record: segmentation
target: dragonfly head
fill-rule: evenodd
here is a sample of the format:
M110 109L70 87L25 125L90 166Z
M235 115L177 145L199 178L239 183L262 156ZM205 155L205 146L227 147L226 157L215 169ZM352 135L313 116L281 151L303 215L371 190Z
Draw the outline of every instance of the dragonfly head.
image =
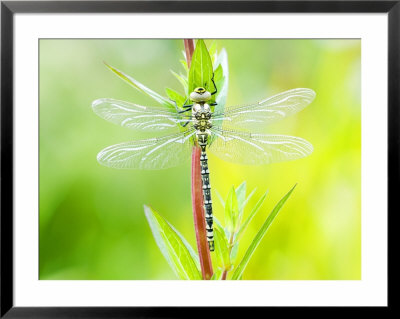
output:
M206 90L202 87L197 87L199 88L195 88L193 92L190 95L190 99L195 102L206 102L210 100L211 98L211 93Z

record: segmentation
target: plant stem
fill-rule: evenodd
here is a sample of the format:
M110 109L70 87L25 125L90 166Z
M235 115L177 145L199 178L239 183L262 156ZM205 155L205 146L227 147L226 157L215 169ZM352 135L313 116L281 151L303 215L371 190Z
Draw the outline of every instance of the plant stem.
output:
M198 145L194 145L192 152L191 183L192 205L196 238L197 245L202 275L204 280L209 280L213 274L212 264L206 234L205 215L204 211L203 198L200 160L201 149ZM194 50L195 44L193 39L184 39L184 43L188 68L190 68L192 57Z
M235 233L231 233L228 245L229 249L229 257L231 254L233 246L234 234ZM227 274L229 270L227 270L225 269L222 274L221 279L222 280L226 280L227 276Z
M187 64L188 68L190 68L192 57L194 51L195 45L194 39L184 39L184 43L186 55Z

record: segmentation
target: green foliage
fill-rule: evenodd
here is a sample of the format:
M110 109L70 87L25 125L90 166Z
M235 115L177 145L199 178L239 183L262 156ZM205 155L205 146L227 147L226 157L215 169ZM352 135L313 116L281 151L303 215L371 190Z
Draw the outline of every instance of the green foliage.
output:
M189 93L193 91L196 87L203 87L212 93L216 90L216 94L212 96L211 102L216 102L217 104L214 110L216 112L220 112L224 109L227 97L228 87L228 77L229 75L227 54L225 49L222 49L218 54L215 43L211 46L212 50L208 51L206 46L203 40L198 40L192 57L191 66L189 71L188 84ZM214 121L213 125L219 127L222 123L217 121ZM184 67L188 67L184 63Z
M189 72L189 92L191 92L197 87L202 87L211 92L215 92L215 87L212 82L213 76L213 67L211 58L206 46L203 40L198 40L194 51L192 57L191 64Z
M232 187L229 192L223 204L225 211L225 228L214 215L214 226L215 256L214 274L211 280L217 280L221 279L223 274L233 270L231 280L240 280L252 256L278 213L292 193L296 185L278 202L265 221L247 249L241 261L234 267L239 248L240 238L243 233L250 222L260 209L266 198L267 192L263 194L252 209L249 215L244 222L240 225L239 214L239 207L244 211L246 204L254 193L254 190L246 197L246 182L244 182L237 188ZM158 214L145 205L145 212L157 243L167 261L178 276L182 279L200 279L196 277L200 274L197 266L198 260L190 246L179 233Z
M178 107L182 107L185 104L186 98L174 90L169 88L165 88L166 92L170 100L174 101L177 105Z
M235 191L234 187L232 187L225 202L225 220L228 233L231 234L235 232L238 224L239 214L239 209L236 191Z
M244 231L250 222L256 214L262 205L268 193L268 191L266 191L262 197L261 197L253 208L251 212L247 218L246 219L244 223L242 223L240 227L236 237L239 238L240 236ZM249 196L248 198L250 198L254 192L254 190ZM245 204L244 205L247 203L248 199L247 199Z
M198 280L202 278L199 268L198 258L191 247L180 233L175 229L160 215L154 210L148 206L144 206L144 211L156 242L162 253L172 269L179 278L185 280Z
M187 97L189 91L188 90L188 82L187 77L183 76L185 75L179 74L177 73L172 70L170 70L171 72L177 79L183 87L184 91ZM186 71L187 73L187 70Z
M235 270L233 274L231 279L234 280L240 279L249 261L255 250L261 241L272 222L286 201L290 196L294 189L296 185L278 202L278 203L274 208L254 238L247 250L243 258Z
M219 54L215 53L214 72L214 81L218 90L215 100L217 104L214 111L217 112L222 112L224 109L226 103L228 90L228 80L229 76L228 61L226 49L222 49ZM213 122L214 125L221 125L222 123Z
M170 88L165 89L168 99L155 92L125 73L104 62L108 69L109 69L120 78L136 89L150 97L159 103L169 108L181 107L188 102L190 93L197 87L203 87L212 92L216 91L216 87L221 89L212 98L212 102L217 101L216 109L222 110L226 102L228 82L228 70L227 55L224 48L219 55L214 44L212 59L203 40L198 40L192 58L191 66L189 70L185 60L180 60L186 74L187 75L179 74L172 70L170 71L183 87L184 95ZM221 123L215 122L215 127ZM212 82L214 78L215 87Z
M231 266L230 260L230 256L229 245L227 237L223 228L217 223L215 223L214 230L214 234L215 248L216 246L215 252L217 261L218 269L227 270L229 270Z
M251 211L245 222L240 225L240 221L231 232L231 224L235 224L231 221L229 221L230 217L238 214L237 206L241 207L243 211L246 204L254 193L254 191L250 193L250 195L246 197L246 184L244 181L235 191L233 186L228 194L224 205L226 222L225 232L229 233L229 237L228 246L223 248L223 251L228 250L230 263L234 264L238 253L240 236L245 230L247 226L259 210L266 197L267 192L261 197ZM243 273L251 257L277 214L291 194L294 188L294 186L279 202L272 211L248 248L243 258L234 270L234 272L231 279L236 280L242 278ZM230 268L224 267L225 271ZM221 228L219 224L216 228ZM227 212L227 210L231 210L231 212ZM237 205L235 203L236 200Z
M157 101L159 103L170 108L174 106L172 103L157 93L153 91L123 72L105 63L105 64L109 69L126 82L133 87Z

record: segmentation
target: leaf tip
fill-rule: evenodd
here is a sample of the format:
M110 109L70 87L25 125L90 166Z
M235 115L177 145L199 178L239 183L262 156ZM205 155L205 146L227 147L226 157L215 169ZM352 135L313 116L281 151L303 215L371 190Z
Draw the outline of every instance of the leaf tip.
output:
M144 212L147 218L150 218L148 217L152 214L152 210L153 211L151 207L145 204L143 206Z

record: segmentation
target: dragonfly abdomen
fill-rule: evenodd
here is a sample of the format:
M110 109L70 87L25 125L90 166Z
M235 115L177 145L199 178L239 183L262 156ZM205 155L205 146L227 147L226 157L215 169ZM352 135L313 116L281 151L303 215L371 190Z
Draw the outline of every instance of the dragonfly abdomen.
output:
M208 132L200 132L197 134L199 146L201 147L201 153L200 157L201 173L202 183L203 195L206 225L207 239L210 251L214 251L213 225L212 201L211 198L211 189L209 176L208 161L206 150L207 143L208 137Z

